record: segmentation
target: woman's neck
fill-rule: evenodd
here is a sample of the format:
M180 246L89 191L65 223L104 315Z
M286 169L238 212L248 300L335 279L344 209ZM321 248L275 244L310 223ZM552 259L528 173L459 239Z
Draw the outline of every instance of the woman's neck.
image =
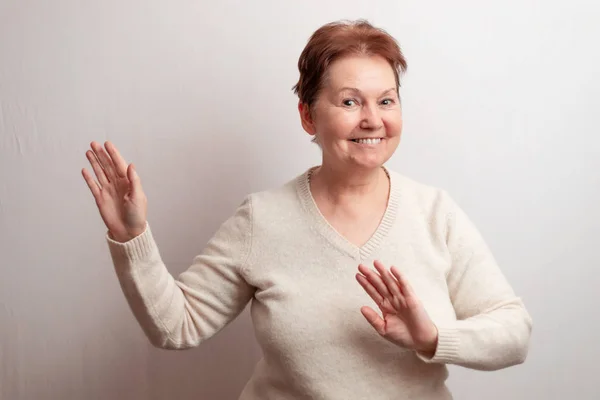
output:
M311 188L313 196L327 199L327 201L335 205L344 205L348 204L359 205L366 203L371 203L375 200L380 199L383 195L387 199L389 192L389 182L386 170L380 167L369 170L350 171L346 170L337 170L324 164L313 171L310 176Z

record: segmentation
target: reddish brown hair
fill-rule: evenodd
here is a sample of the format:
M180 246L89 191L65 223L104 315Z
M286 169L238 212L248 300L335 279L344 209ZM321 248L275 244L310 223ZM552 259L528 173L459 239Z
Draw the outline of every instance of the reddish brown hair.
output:
M397 41L383 29L376 28L364 19L355 21L337 21L326 24L313 33L301 54L298 63L298 67L300 75L299 80L292 90L298 95L301 102L310 106L314 103L321 88L329 66L336 60L344 56L351 55L380 56L386 59L394 71L397 91L400 86L400 75L406 71L407 64Z

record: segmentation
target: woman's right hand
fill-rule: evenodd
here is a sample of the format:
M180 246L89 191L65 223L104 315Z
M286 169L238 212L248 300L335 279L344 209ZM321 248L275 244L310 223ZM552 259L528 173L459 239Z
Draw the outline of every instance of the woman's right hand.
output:
M142 189L140 179L133 164L127 164L113 144L107 141L105 145L106 151L98 142L91 142L91 149L85 153L96 176L97 180L83 167L82 174L93 195L102 218L109 231L109 236L119 242L125 242L132 239L145 231L147 212L147 199Z

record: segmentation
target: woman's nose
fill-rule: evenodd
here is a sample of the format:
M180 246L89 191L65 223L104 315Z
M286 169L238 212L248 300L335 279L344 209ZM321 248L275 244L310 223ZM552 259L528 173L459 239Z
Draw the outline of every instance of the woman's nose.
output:
M382 125L382 120L378 108L371 105L365 105L362 110L360 126L363 129L367 129L374 130L379 129Z

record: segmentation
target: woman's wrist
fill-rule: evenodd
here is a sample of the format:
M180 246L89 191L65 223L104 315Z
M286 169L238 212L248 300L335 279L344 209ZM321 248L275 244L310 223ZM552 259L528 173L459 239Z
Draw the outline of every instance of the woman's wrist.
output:
M432 334L431 339L427 341L421 346L416 350L423 354L430 358L434 356L437 349L438 341L438 336L439 338L437 327L434 326L435 332L436 333Z

